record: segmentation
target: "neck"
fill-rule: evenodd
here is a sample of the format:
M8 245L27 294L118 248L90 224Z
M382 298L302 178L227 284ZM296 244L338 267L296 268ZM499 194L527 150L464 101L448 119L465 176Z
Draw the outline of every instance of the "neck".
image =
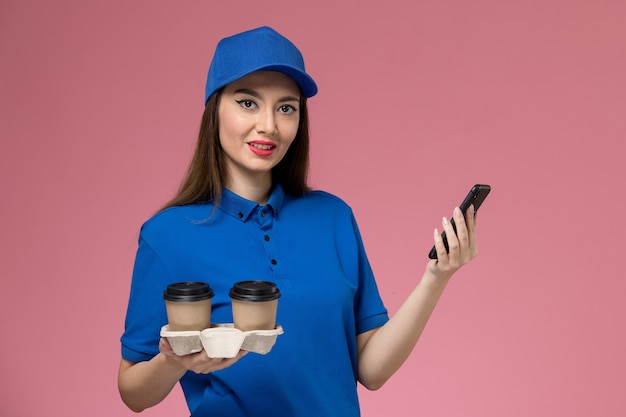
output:
M265 205L266 204L271 192L271 176L267 176L262 179L256 177L254 180L248 179L248 180L239 178L238 180L232 180L227 182L226 187L227 188L234 193L248 200L253 201L261 205Z

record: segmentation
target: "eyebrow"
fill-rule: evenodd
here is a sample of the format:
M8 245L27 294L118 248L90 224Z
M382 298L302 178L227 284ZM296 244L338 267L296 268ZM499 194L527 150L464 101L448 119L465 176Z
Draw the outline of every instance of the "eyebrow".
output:
M245 88L242 88L235 91L235 94L246 94L262 100L263 98L261 94L254 90ZM294 101L299 102L300 98L299 97L291 96L283 96L278 100L279 102Z

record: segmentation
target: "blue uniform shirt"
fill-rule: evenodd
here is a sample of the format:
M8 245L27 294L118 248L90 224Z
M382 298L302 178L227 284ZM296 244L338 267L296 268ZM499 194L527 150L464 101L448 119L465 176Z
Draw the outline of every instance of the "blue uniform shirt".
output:
M228 293L234 282L253 279L274 281L280 290L277 321L285 329L267 355L250 353L231 367L204 376L189 372L180 380L192 416L232 417L247 416L300 416L351 417L360 415L356 387L356 335L383 325L389 317L380 297L352 211L341 199L321 191L310 192L301 197L287 196L279 184L263 207L225 189L218 210L211 204L199 204L169 208L157 214L142 226L133 275L125 331L122 337L122 357L132 362L147 361L157 354L160 328L167 322L163 292L168 284L181 281L205 281L214 289L212 323L232 323L231 303Z

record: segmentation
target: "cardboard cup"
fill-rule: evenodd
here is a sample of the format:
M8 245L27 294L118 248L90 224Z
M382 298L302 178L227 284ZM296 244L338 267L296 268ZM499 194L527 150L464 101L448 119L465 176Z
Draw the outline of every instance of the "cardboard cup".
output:
M263 302L256 302L232 300L232 310L234 327L242 331L259 330L271 330L275 328L276 324L276 320L278 300L267 301Z
M234 327L242 331L259 330L273 330L276 326L276 319L278 303L280 292L274 283L266 281L242 281L234 284L230 291Z
M165 300L169 329L171 331L200 331L210 327L211 321L211 314L213 291L208 284L200 282L182 282L169 285L162 296Z

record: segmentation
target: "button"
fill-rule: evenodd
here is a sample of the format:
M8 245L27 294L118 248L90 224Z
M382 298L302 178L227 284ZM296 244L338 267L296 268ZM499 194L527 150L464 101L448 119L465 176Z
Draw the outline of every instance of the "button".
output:
M262 211L261 214L262 217L265 217L266 216L266 212L264 211Z
M278 262L274 259L272 259L271 262L272 265L276 265L277 263Z
M267 235L265 235L264 238L265 241L269 241L270 239L271 238Z
M243 218L244 214L241 212L240 212L237 214L239 218Z

